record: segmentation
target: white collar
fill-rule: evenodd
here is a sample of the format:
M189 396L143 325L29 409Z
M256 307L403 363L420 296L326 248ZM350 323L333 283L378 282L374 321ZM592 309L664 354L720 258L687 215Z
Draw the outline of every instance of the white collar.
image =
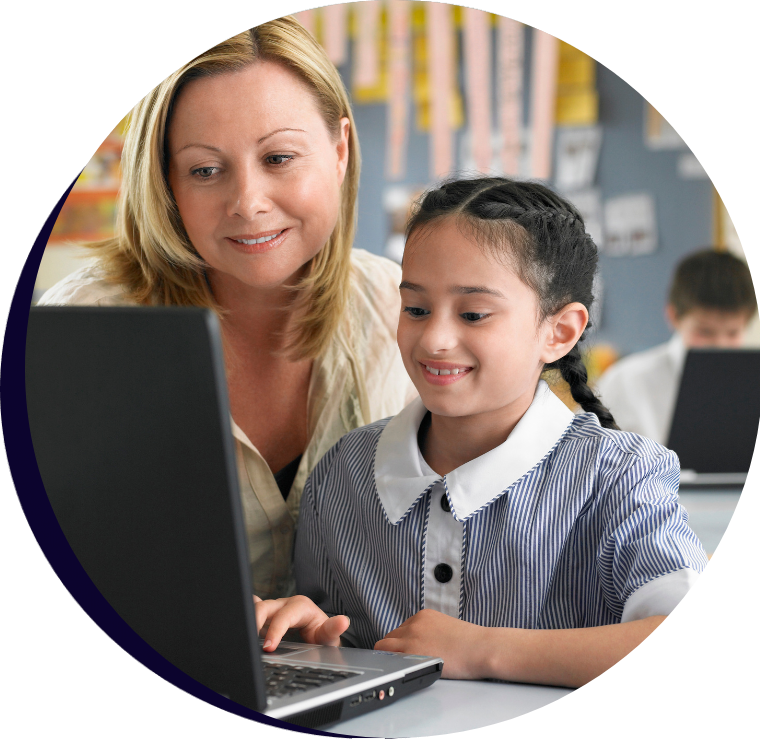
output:
M680 333L676 331L668 342L667 345L667 352L673 364L675 370L678 375L680 375L682 371L687 351Z
M452 471L443 478L454 517L462 522L491 502L544 458L552 449L574 419L574 415L555 395L544 381L539 381L532 403L504 443L481 456ZM417 398L388 422L379 439L375 457L374 474L378 494L389 521L394 525L403 519L421 495L442 478L438 474L423 474L417 439L419 426L427 411L421 400Z

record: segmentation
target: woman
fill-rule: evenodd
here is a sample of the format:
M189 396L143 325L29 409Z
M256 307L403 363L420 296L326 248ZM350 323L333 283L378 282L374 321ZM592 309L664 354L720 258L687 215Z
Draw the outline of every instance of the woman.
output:
M212 307L221 317L233 429L255 594L265 599L286 596L294 591L291 573L293 538L302 489L317 460L347 431L399 411L413 394L395 345L400 271L394 263L352 248L360 164L358 141L347 96L337 71L312 37L293 18L282 18L236 36L194 59L155 88L132 112L122 159L123 178L116 237L92 246L99 258L46 292L39 304L174 305Z

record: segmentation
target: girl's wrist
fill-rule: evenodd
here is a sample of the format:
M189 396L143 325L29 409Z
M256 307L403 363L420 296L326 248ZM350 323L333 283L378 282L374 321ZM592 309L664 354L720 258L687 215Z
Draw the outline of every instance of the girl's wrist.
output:
M523 680L523 676L528 655L527 640L528 630L523 629L500 627L484 627L484 638L480 640L479 651L477 662L480 679L495 679L519 682Z

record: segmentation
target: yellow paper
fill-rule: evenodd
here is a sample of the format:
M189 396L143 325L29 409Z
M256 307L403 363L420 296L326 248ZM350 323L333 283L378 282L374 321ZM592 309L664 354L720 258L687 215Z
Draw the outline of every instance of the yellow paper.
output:
M561 125L594 125L598 119L598 93L594 90L580 90L566 94L558 94L556 104L556 124Z

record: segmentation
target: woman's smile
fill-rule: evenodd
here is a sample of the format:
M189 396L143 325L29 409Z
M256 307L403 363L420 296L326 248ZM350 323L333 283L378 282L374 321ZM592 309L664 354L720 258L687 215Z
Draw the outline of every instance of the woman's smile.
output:
M276 231L271 231L264 234L226 237L226 240L231 243L234 248L241 252L248 254L258 254L273 250L280 246L286 239L290 229L283 229Z

